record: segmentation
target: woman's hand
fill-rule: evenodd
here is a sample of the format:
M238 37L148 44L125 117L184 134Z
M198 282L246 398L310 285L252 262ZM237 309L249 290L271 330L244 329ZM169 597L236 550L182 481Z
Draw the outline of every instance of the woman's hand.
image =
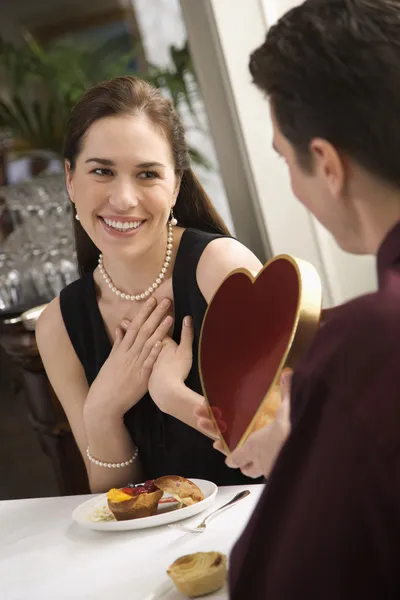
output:
M173 321L172 317L165 315L170 305L170 301L166 298L158 306L154 298L150 298L139 312L127 326L123 334L123 328L117 328L115 343L108 358L103 365L91 387L84 406L84 413L88 414L94 410L111 417L122 418L127 411L142 398L148 389L149 378L155 362L161 350L163 341Z
M191 317L185 317L183 323L180 343L179 345L168 336L163 342L161 352L159 352L149 380L149 392L153 400L162 411L171 414L175 414L175 410L176 399L181 391L192 367L192 348L194 335L192 321Z
M290 394L292 371L287 371L282 373L281 382L281 404L273 422L252 434L241 447L233 451L226 459L226 464L232 468L239 468L244 475L254 478L262 476L268 477L279 453L290 432ZM198 428L208 435L216 437L217 433L212 420L209 416L208 408L204 405L195 410ZM225 453L220 442L216 441L213 446L221 452ZM224 423L220 421L220 427L224 428Z

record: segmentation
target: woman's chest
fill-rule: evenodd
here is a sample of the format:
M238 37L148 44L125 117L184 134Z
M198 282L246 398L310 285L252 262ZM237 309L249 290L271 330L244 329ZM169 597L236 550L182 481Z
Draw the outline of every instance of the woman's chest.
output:
M130 322L136 319L140 319L146 301L141 302L124 300L116 296L116 299L104 298L100 298L98 301L99 310L103 320L104 326L111 343L115 342L117 328L121 327L121 323L126 320ZM172 281L167 281L163 287L155 292L153 296L156 300L158 306L167 297L170 301L170 306L167 311L163 313L163 318L168 315L174 316L174 299ZM172 334L172 330L168 333Z

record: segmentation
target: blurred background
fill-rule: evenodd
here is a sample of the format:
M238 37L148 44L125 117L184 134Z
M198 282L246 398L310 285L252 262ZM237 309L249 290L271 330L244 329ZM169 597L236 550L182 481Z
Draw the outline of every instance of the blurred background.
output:
M250 52L261 43L267 30L297 0L99 0L88 2L75 0L0 0L0 474L0 499L79 493L87 491L82 465L62 410L52 391L43 370L34 339L35 309L53 299L62 288L77 277L72 231L72 212L63 181L62 142L69 110L87 87L120 74L139 75L163 90L184 120L194 169L231 231L264 261L278 253L290 253L314 263L323 280L325 306L335 305L376 286L374 266L371 259L349 257L336 247L328 234L293 198L285 169L271 150L271 128L267 104L251 83L247 67Z

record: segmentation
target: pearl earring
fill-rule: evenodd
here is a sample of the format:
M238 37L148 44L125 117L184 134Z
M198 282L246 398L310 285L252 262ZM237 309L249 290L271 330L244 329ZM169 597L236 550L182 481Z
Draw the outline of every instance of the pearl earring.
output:
M75 218L77 221L81 221L80 220L78 213L75 214Z
M176 226L178 223L177 219L174 216L173 209L171 209L171 217L170 222L172 226Z

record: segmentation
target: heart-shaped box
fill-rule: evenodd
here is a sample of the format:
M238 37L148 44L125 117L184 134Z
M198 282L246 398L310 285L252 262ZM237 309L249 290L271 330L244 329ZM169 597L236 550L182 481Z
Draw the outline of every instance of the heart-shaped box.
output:
M245 269L236 269L224 280L212 298L205 315L200 336L199 369L203 392L210 409L210 414L219 432L220 440L227 453L243 444L250 434L273 420L280 403L280 376L284 368L293 369L299 358L307 349L319 326L322 302L321 282L317 272L311 264L288 255L279 255L268 262L255 278ZM226 425L226 430L221 432L211 407L218 409L221 419Z

